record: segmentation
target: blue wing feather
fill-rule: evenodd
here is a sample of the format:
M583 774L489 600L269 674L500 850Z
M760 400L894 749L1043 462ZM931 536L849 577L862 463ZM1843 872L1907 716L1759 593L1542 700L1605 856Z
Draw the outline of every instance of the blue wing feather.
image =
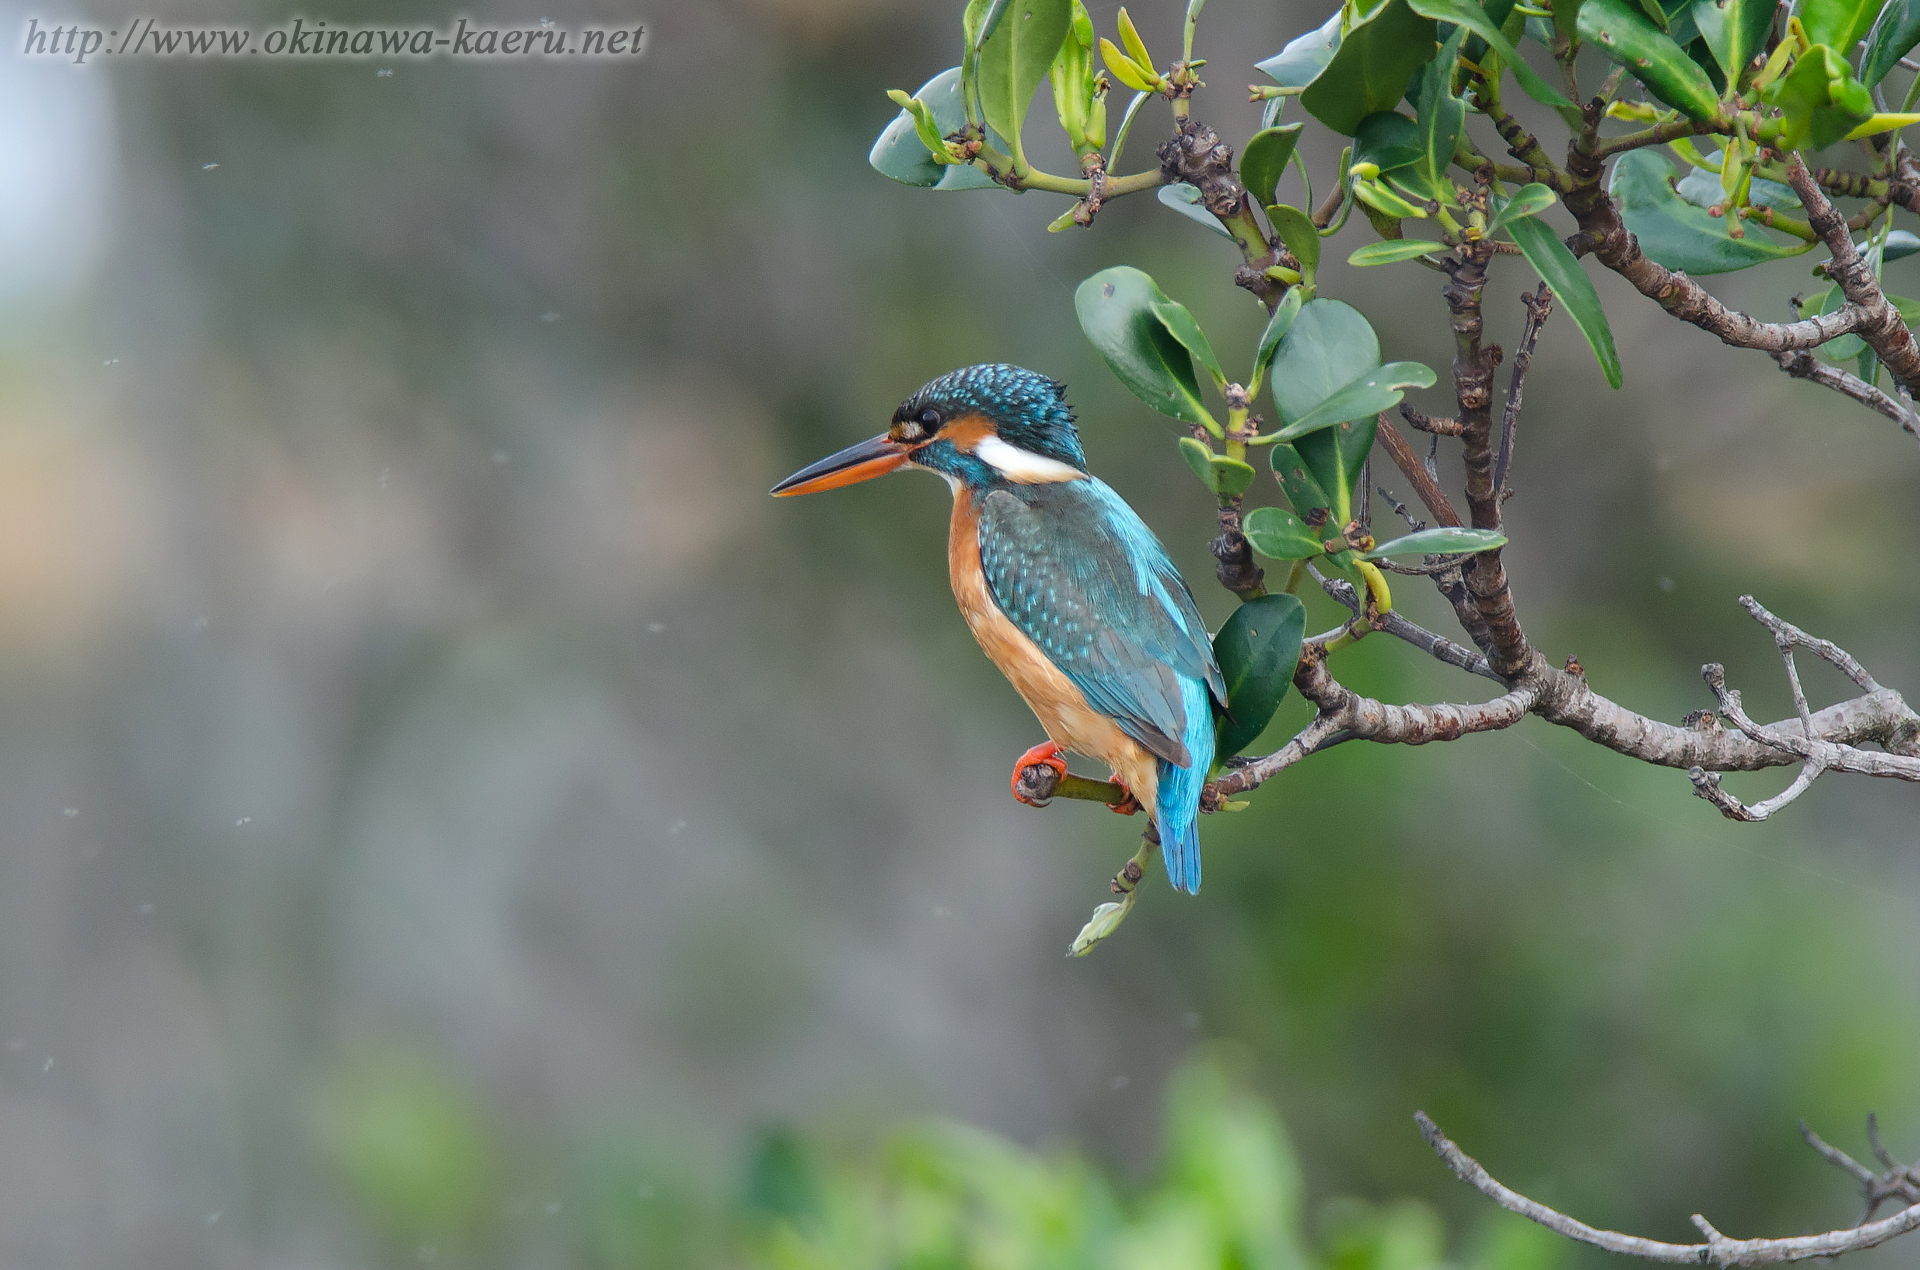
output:
M994 489L979 499L979 527L983 572L995 602L1101 712L1153 753L1183 767L1194 762L1187 736L1193 717L1181 681L1196 680L1222 706L1227 696L1207 632L1187 587L1155 536L1124 501L1101 481L1091 479Z
M1209 698L1225 707L1226 692L1208 634L1186 585L1155 536L1124 501L1096 478L1069 482L995 489L980 497L978 526L983 572L993 600L1085 696L1089 704L1157 757L1156 818L1168 877L1174 888L1197 893L1201 872L1197 827L1198 803L1214 754L1214 725Z

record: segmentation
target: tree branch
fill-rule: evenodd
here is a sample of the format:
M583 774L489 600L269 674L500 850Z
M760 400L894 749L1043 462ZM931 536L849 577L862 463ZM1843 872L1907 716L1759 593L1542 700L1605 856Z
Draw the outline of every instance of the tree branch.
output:
M1416 1112L1415 1119L1426 1142L1457 1177L1506 1209L1571 1239L1621 1254L1670 1264L1754 1267L1836 1256L1872 1248L1920 1227L1920 1203L1916 1203L1883 1220L1819 1234L1777 1239L1729 1239L1696 1213L1691 1220L1708 1239L1702 1244L1678 1245L1591 1227L1506 1187L1444 1135L1424 1112ZM1816 1139L1808 1131L1808 1138L1832 1161L1837 1154L1854 1171L1864 1169Z
M1811 352L1803 351L1780 353L1777 357L1780 368L1791 377L1805 379L1837 391L1897 422L1910 435L1920 442L1920 416L1907 404L1847 372L1818 360Z
M1607 152L1591 139L1604 105L1597 100L1585 106L1590 126L1571 143L1566 169L1576 180L1564 201L1583 232L1568 240L1576 255L1589 253L1675 317L1706 330L1727 344L1776 354L1812 348L1859 329L1866 315L1851 303L1832 313L1789 323L1765 323L1724 305L1684 273L1671 271L1647 258L1626 228L1612 199L1604 190L1601 179Z
M1810 225L1819 233L1833 254L1826 271L1840 284L1849 306L1859 309L1862 317L1855 331L1875 352L1897 382L1912 392L1920 383L1920 348L1895 307L1887 300L1871 267L1864 261L1854 247L1847 221L1832 205L1808 171L1799 153L1791 155L1787 171L1788 181L1806 208Z

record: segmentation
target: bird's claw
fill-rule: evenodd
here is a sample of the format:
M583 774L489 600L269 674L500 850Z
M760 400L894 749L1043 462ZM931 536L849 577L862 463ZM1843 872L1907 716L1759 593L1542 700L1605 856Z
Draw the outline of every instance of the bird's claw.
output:
M1016 761L1010 783L1013 796L1017 801L1036 807L1046 807L1049 796L1036 796L1023 790L1026 774L1030 768L1044 766L1052 769L1055 774L1054 780L1044 787L1050 792L1069 771L1058 743L1050 741L1030 748Z
M1109 810L1117 814L1130 816L1142 810L1141 805L1126 784L1116 774L1110 778L1110 782L1123 790L1123 797L1119 802L1105 804Z

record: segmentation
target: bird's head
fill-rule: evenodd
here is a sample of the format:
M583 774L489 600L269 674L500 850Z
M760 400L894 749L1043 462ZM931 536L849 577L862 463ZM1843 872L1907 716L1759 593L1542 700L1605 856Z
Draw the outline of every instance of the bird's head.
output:
M1081 479L1087 475L1085 458L1062 384L1037 373L1007 364L982 364L955 371L928 383L897 407L888 431L808 466L775 486L773 495L788 496L842 487L906 467L918 467L940 473L957 487L981 488L1003 482L1034 483Z

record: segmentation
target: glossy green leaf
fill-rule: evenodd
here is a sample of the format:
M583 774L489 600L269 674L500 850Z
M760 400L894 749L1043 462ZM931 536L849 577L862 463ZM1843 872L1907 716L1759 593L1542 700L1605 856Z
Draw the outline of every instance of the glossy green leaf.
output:
M1310 279L1317 270L1321 255L1321 237L1307 213L1299 209L1286 205L1274 205L1267 208L1268 216L1276 234L1300 264L1304 274Z
M1764 51L1778 5L1776 0L1693 0L1691 12L1695 26L1729 83L1736 83L1755 55Z
M944 190L977 189L1005 189L985 173L969 165L942 165L936 162L916 131L914 116L904 108L875 141L868 160L879 173L905 184ZM958 132L966 123L961 94L961 71L957 66L934 77L912 96L927 106L942 137ZM1005 145L997 135L990 139L998 146Z
M1467 553L1480 552L1503 546L1509 539L1498 531L1464 528L1440 527L1416 532L1388 542L1362 554L1362 560L1375 560L1390 556Z
M1861 81L1870 88L1879 83L1920 40L1920 0L1889 0L1870 30L1867 52L1862 64Z
M1444 244L1426 240L1403 239L1375 242L1359 248L1348 257L1348 264L1358 267L1370 267L1409 260L1433 253L1439 253L1448 250Z
M1245 493L1251 486L1257 474L1251 465L1227 456L1215 456L1211 463L1215 492L1224 498L1233 498Z
M1036 91L1060 49L1071 25L1071 0L1006 0L995 26L993 15L988 18L989 29L977 55L977 78L981 107L987 125L1008 139L1016 139Z
M1672 38L1660 30L1631 0L1583 0L1578 21L1579 35L1642 82L1653 95L1695 120L1713 119L1719 110L1718 95L1708 75Z
M1552 206L1558 199L1552 189L1542 184L1534 183L1525 186L1516 191L1497 212L1489 226L1489 232L1503 227L1518 218L1534 216Z
M1592 282L1568 248L1547 224L1535 217L1518 217L1505 227L1528 260L1578 326L1585 337L1611 389L1621 387L1622 368L1605 313Z
M1289 41L1280 53L1256 64L1256 68L1269 76L1282 86L1301 88L1312 82L1331 60L1340 45L1343 11L1337 9L1320 28Z
M1316 299L1305 304L1280 343L1271 372L1271 390L1282 425L1297 420L1334 393L1380 366L1379 342L1371 326L1357 310L1338 300Z
M1300 96L1303 108L1337 133L1350 136L1367 115L1392 108L1403 96L1416 71L1434 55L1435 29L1433 20L1414 11L1407 0L1385 0L1369 15L1351 26L1331 59Z
M1231 240L1231 235L1214 215L1203 206L1201 190L1190 184L1182 182L1161 186L1156 195L1157 200L1163 205L1224 238Z
M1881 0L1799 0L1795 9L1810 44L1824 46L1847 55L1852 53L1857 42L1867 36L1880 10Z
M1431 18L1465 28L1486 41L1501 57L1527 95L1535 100L1558 110L1575 112L1573 118L1577 120L1577 109L1572 102L1556 90L1524 61L1511 43L1473 0L1408 0L1414 10Z
M1420 73L1416 95L1417 129L1421 174L1437 198L1450 196L1452 183L1448 175L1459 140L1464 131L1466 107L1464 100L1452 92L1452 83L1458 50L1465 37L1464 29L1458 29L1443 47L1438 56L1427 64Z
M1382 174L1407 167L1419 161L1423 155L1419 126L1415 120L1395 111L1381 111L1369 115L1360 122L1354 134L1353 152L1349 162L1350 166L1371 162Z
M1845 58L1826 45L1815 45L1797 58L1788 73L1769 86L1761 97L1782 110L1782 129L1775 144L1782 149L1822 149L1845 138L1857 126L1874 116L1873 102L1869 90L1852 76L1851 67Z
M1194 473L1210 491L1223 498L1232 498L1244 493L1250 486L1256 474L1251 466L1242 461L1214 454L1206 445L1191 437L1183 437L1178 440L1182 456Z
M1244 531L1255 551L1268 558L1287 560L1311 559L1325 553L1320 534L1291 512L1276 507L1261 507L1248 512L1244 519Z
M1609 189L1629 230L1637 237L1644 254L1661 265L1697 276L1734 271L1773 260L1804 254L1814 245L1797 240L1782 244L1751 220L1744 222L1745 237L1731 239L1726 218L1710 217L1705 210L1683 200L1667 183L1673 170L1665 158L1651 150L1638 150L1619 157L1610 176Z
M1202 402L1190 352L1166 325L1157 306L1169 302L1148 274L1127 266L1116 266L1098 272L1081 283L1075 294L1075 307L1082 329L1119 380L1144 402L1169 417L1219 430Z
M1317 484L1334 500L1331 519L1322 533L1326 536L1337 536L1355 514L1355 490L1377 432L1377 415L1370 414L1309 433L1292 444Z
M1214 652L1228 691L1228 714L1217 721L1216 761L1230 757L1254 742L1268 726L1290 687L1304 637L1306 617L1304 605L1291 594L1267 594L1239 606L1214 638Z
M1217 385L1224 389L1226 377L1206 336L1188 309L1176 301L1162 296L1152 301L1152 310L1166 328L1210 374Z
M1279 442L1270 448L1270 461L1272 469L1296 515L1305 522L1317 521L1322 528L1331 520L1333 502L1308 470L1305 461L1294 446ZM1320 530L1311 530L1319 537Z
M1297 287L1288 290L1270 317L1257 346L1252 373L1247 386L1250 396L1256 394L1280 343L1299 314L1303 301L1303 292Z
M1242 183L1257 205L1264 207L1277 201L1275 193L1278 183L1294 153L1304 123L1295 123L1287 126L1265 129L1249 140L1242 154L1240 173Z
M1431 387L1436 381L1435 372L1420 363L1396 361L1366 373L1329 396L1275 434L1284 441L1295 441L1308 434L1350 420L1373 415L1399 405L1406 389Z

